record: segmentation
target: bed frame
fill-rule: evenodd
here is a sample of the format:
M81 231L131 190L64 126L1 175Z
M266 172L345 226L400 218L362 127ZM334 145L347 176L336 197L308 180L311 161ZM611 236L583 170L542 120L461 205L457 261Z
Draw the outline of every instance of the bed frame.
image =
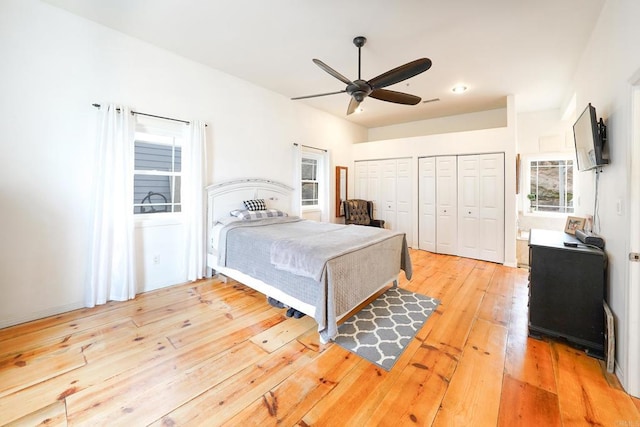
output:
M214 253L212 238L210 233L218 218L229 216L229 212L235 209L244 209L243 200L264 199L268 208L281 210L285 212L296 212L293 201L293 187L274 181L257 178L248 178L222 182L206 187L208 200L207 225L207 265L209 275L216 274L231 278L283 303L313 317L315 313L315 307L299 300L260 280L254 278L234 269L218 265L216 253Z
M316 310L315 306L299 300L269 284L234 269L218 265L218 258L213 243L212 230L219 218L228 217L231 210L238 209L244 209L243 200L264 199L269 209L277 209L291 213L297 213L299 209L293 197L294 189L284 184L269 180L250 178L223 182L206 187L208 198L207 229L207 265L209 274L216 274L231 278L239 282L302 312L315 318ZM376 290L363 299L360 303L367 301L391 283L397 287L398 271L393 277L381 278ZM353 306L348 312L335 314L338 321L352 312Z

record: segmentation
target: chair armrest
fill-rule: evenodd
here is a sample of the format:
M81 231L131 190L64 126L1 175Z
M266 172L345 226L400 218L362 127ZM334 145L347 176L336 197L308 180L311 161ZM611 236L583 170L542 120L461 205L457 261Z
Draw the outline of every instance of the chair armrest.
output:
M370 226L376 226L374 227L384 228L385 222L386 221L382 220L373 219L371 220L370 221Z

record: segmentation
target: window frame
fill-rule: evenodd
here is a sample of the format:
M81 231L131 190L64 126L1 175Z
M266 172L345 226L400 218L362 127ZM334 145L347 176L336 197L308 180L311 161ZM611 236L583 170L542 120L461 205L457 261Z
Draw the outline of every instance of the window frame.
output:
M571 152L562 152L558 153L549 153L527 156L524 160L524 174L523 186L521 186L522 214L526 216L546 217L563 218L569 215L574 215L578 207L576 202L579 200L578 187L578 176L576 164L575 153ZM531 172L531 166L532 162L547 161L565 161L570 159L573 163L572 173L573 173L572 181L573 199L573 212L533 211L526 208L530 205L527 195L530 193L532 179Z
M184 169L182 165L179 172L142 169L135 169L135 148L134 151L134 162L132 176L131 176L134 193L135 193L135 176L165 176L170 177L170 191L172 200L167 202L166 206L170 207L170 212L135 212L136 209L142 205L134 200L133 205L134 210L133 214L135 219L141 221L153 219L165 221L180 217L182 212L182 202L181 185L180 187L179 202L175 202L176 196L175 185L176 187L176 178L180 178L181 182ZM144 126L137 126L134 138L134 148L137 141L140 142L182 148L184 143L184 138L182 133L158 127ZM172 168L175 168L175 150L172 150ZM176 206L180 207L180 211L175 211Z
M301 170L300 183L300 205L302 211L317 211L321 210L320 201L322 194L322 163L324 160L322 156L314 153L303 151L300 157L300 166ZM316 204L310 205L303 205L302 188L305 183L315 183L317 187L316 200ZM315 180L302 179L302 166L306 159L314 160L316 162L315 167Z

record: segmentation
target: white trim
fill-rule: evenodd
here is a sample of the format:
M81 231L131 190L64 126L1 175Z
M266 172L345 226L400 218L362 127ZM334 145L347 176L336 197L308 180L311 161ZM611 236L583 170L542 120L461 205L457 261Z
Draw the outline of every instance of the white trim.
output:
M552 152L550 153L540 153L523 155L521 159L521 174L523 174L519 193L523 216L557 218L565 218L569 215L574 215L577 210L577 201L579 197L577 181L579 180L579 176L576 164L575 153L569 152ZM531 182L531 161L543 161L546 160L573 160L573 199L574 201L573 212L566 212L528 211L529 201L527 197L529 193Z
M621 377L627 393L640 397L640 337L640 312L638 308L640 304L640 263L627 261L626 300L627 304L625 312L626 340L626 367L622 368ZM629 239L628 252L640 252L640 225L637 220L640 216L640 76L636 75L631 88L631 109L630 114L631 134L627 167L628 173L629 193L628 197L629 209L628 215Z
M55 307L52 307L25 315L16 316L0 321L0 329L36 320L44 319L45 318L58 315L72 311L85 308L84 302L80 301L78 302L72 303Z

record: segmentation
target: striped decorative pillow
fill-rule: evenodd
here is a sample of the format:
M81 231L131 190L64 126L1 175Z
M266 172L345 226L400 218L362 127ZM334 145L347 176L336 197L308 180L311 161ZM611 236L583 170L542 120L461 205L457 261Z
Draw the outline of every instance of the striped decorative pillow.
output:
M288 216L288 214L279 210L275 209L267 209L263 210L254 211L246 210L235 210L230 212L231 215L243 220L250 220Z

